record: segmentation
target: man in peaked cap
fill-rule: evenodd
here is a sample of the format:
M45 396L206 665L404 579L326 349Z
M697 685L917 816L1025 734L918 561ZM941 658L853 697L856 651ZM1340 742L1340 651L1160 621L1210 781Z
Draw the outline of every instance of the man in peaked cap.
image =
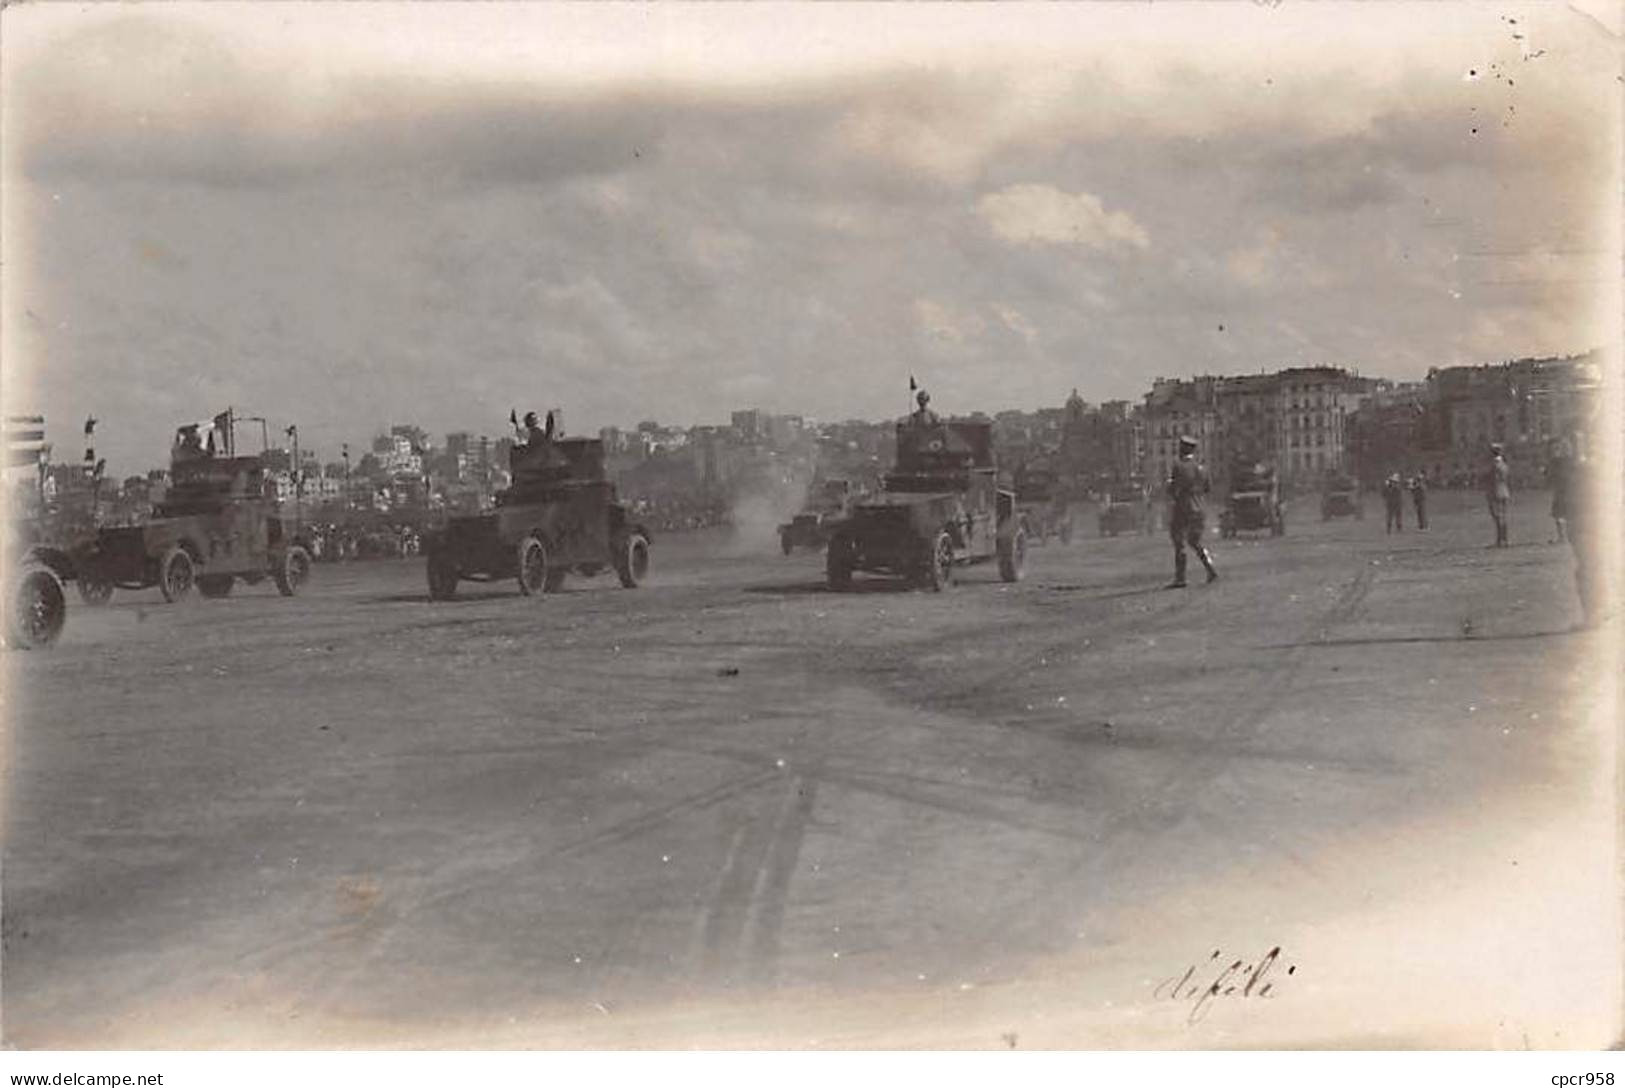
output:
M1508 547L1508 519L1510 500L1510 469L1503 455L1503 445L1498 442L1490 445L1491 463L1485 477L1486 496L1489 509L1495 525L1496 537L1493 547Z
M1195 459L1197 443L1193 437L1183 436L1179 439L1179 456L1171 470L1166 490L1169 497L1169 530L1175 553L1175 577L1169 588L1186 586L1187 546L1194 551L1206 570L1208 583L1218 580L1218 575L1210 556L1202 544L1205 521L1203 499L1210 489L1210 482L1206 471Z

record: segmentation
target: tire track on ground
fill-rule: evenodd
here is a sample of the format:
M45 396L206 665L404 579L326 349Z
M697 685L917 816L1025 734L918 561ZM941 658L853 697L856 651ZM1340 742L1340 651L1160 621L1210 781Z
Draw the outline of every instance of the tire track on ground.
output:
M1292 689L1292 680L1303 667L1312 645L1307 638L1296 640L1280 667L1263 672L1255 683L1245 686L1229 697L1229 713L1218 716L1218 725L1206 735L1206 749L1178 762L1172 770L1144 789L1142 803L1106 812L1100 826L1098 849L1078 857L1074 864L1064 867L1053 886L1068 885L1086 874L1098 883L1130 866L1144 847L1133 845L1147 836L1164 834L1192 817L1192 793L1223 771L1238 740L1256 731L1281 705ZM1310 631L1322 633L1355 617L1370 593L1375 577L1375 567L1363 566L1331 606L1311 623ZM1012 943L1039 944L1046 928L1034 906L1054 892L1048 886L1008 907L1001 922L1001 931Z
M416 891L386 901L391 921L360 937L360 945L318 971L308 987L313 996L297 1005L301 1013L328 1013L357 982L371 972L409 932L424 913L507 879L516 868L532 867L609 848L675 820L705 810L754 790L778 777L775 771L759 770L726 781L712 788L639 812L598 831L551 850L536 852L533 847L513 845L514 832L506 827L458 844L457 856L406 880L416 881ZM250 961L263 970L301 953L329 947L343 934L331 926L320 933L256 953Z

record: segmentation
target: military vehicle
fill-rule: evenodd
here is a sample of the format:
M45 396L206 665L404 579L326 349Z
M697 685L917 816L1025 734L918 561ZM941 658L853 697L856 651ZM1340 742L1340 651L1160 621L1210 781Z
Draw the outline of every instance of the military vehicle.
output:
M1108 490L1099 510L1097 521L1099 536L1115 536L1125 532L1149 532L1146 497L1142 486L1133 484L1122 484Z
M1364 509L1357 482L1347 475L1333 474L1326 477L1321 498L1321 516L1323 521L1338 517L1352 516L1363 521Z
M833 526L847 515L851 497L849 481L842 479L829 479L812 489L802 510L778 529L782 553L788 557L797 546L821 548L827 543Z
M1058 536L1062 543L1069 543L1072 533L1071 513L1059 479L1046 460L1037 460L1022 465L1015 474L1014 489L1017 507L1029 542L1043 543L1050 536Z
M599 439L557 438L530 446L515 446L511 454L512 486L496 494L496 509L485 514L456 516L424 538L429 596L437 601L454 597L460 580L483 582L514 578L522 596L558 591L569 572L588 577L613 568L623 588L637 588L648 576L650 535L644 526L631 520L606 475L603 444Z
M157 586L166 601L175 602L187 597L194 586L207 598L225 598L239 580L252 586L270 577L284 597L295 595L308 580L313 565L308 541L294 519L285 519L278 508L262 456L235 456L227 421L219 456L196 441L196 427L181 427L172 454L169 487L147 523L137 526L104 528L72 553L82 599L89 605L106 604L115 589L141 589Z
M855 570L901 576L937 592L948 586L958 566L997 559L1001 578L1010 583L1022 577L1027 542L1013 491L997 487L990 422L980 420L910 421L898 423L896 465L882 480L882 491L854 504L851 516L834 530L826 555L826 574L831 590L847 590Z
M1221 537L1234 538L1241 532L1268 530L1271 536L1281 536L1285 533L1284 512L1274 467L1262 464L1237 466L1232 472L1229 493L1220 518Z

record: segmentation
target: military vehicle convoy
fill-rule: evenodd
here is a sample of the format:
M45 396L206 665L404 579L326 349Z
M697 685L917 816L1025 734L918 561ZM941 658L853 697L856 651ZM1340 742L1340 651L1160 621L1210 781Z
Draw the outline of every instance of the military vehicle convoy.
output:
M1357 482L1347 475L1333 474L1326 477L1321 498L1321 515L1323 522L1338 517L1351 516L1363 521L1364 509Z
M157 586L167 602L185 599L194 587L206 598L225 598L239 581L253 586L270 577L284 597L296 595L309 579L312 565L310 546L293 520L283 518L268 483L262 456L215 456L189 444L178 443L172 454L170 486L148 522L137 526L101 528L92 540L72 552L82 599L89 605L105 604L117 589L141 589Z
M790 556L796 547L821 548L826 545L834 525L847 515L851 498L850 482L844 479L827 479L810 491L805 507L787 523L778 527L782 554Z
M998 488L990 422L977 420L909 421L898 423L896 465L883 479L882 491L853 505L851 516L834 530L825 556L828 587L837 591L849 589L855 571L896 575L938 592L950 584L957 567L997 559L1001 578L1010 583L1022 577L1027 539L1012 490Z
M1220 520L1221 537L1234 538L1241 532L1268 530L1271 536L1280 536L1285 534L1284 511L1274 467L1262 464L1236 466L1232 471L1230 489Z
M1029 542L1043 543L1050 536L1058 536L1062 543L1069 543L1073 532L1071 514L1059 479L1046 460L1024 463L1017 471L1014 480L1014 491L1017 504Z
M510 463L514 483L496 496L496 509L488 513L451 517L443 529L428 533L424 541L429 596L436 601L454 597L460 581L489 582L513 577L522 596L558 591L570 572L588 577L612 568L624 588L637 588L649 574L650 533L643 525L629 520L627 508L617 500L615 485L606 478L604 447L599 439L557 438L513 448Z

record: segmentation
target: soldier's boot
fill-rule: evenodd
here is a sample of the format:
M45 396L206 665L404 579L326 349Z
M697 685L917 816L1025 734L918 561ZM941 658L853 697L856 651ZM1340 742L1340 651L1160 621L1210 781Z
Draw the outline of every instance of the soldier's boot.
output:
M1206 579L1209 584L1218 580L1219 576L1213 563L1209 551L1204 547L1196 547L1196 553L1206 571Z
M1175 553L1175 578L1168 588L1178 588L1187 586L1186 577L1187 558L1184 551L1180 550Z

